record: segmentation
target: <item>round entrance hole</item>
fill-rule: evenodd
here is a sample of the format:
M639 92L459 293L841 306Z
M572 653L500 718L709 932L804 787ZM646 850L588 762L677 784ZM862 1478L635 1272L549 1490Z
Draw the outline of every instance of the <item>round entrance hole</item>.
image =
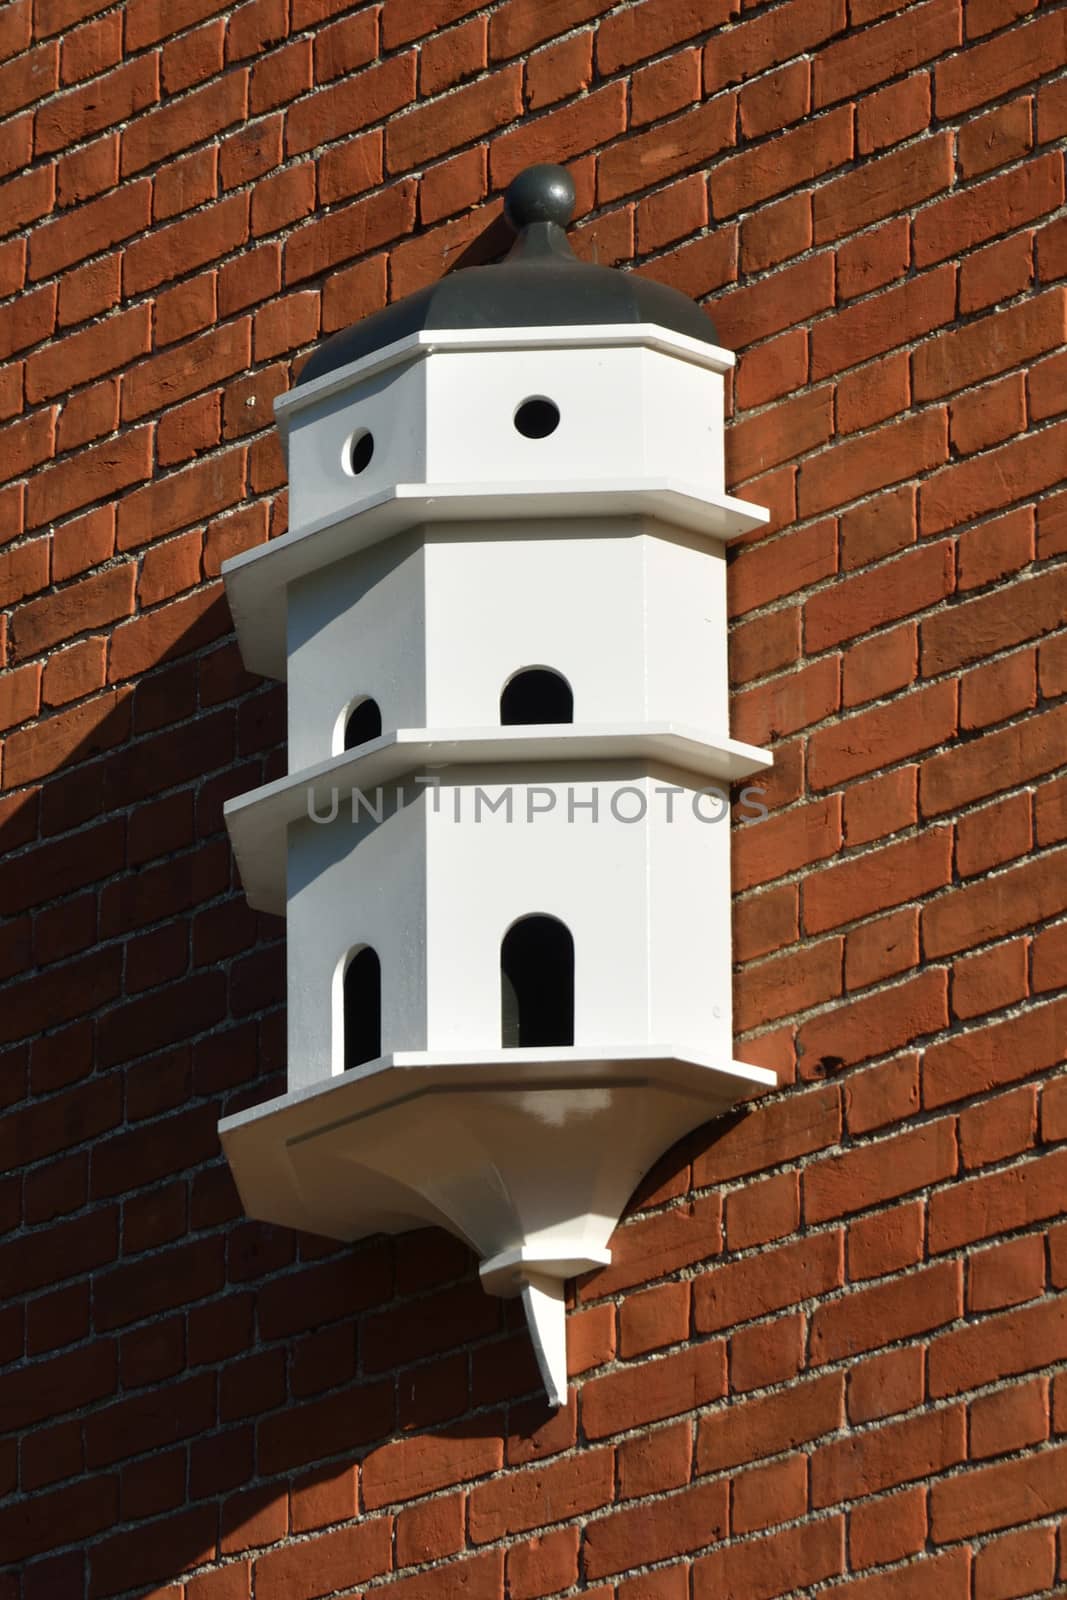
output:
M514 418L514 425L519 433L528 439L542 439L554 432L560 421L560 412L558 406L549 399L540 396L527 398L517 409Z

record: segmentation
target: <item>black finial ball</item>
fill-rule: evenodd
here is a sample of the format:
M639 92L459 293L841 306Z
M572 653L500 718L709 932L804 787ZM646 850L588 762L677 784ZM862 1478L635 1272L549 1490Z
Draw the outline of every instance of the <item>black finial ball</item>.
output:
M506 191L504 202L505 215L515 231L519 232L534 223L551 221L564 229L572 218L575 204L575 187L570 175L562 166L546 163L529 167L515 177Z

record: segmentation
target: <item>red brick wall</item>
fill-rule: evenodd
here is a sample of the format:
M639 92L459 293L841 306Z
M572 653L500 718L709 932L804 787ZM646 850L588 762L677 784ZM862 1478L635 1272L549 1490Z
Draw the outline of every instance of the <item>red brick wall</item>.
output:
M714 1600L831 1592L849 1600L993 1600L1067 1585L1067 1148L1066 1022L1067 748L1065 401L1067 10L1029 0L781 0L599 0L252 0L8 0L0 12L0 660L0 1099L0 1461L1 1599L301 1600L388 1585L406 1600L517 1600L578 1590L599 1600ZM705 302L740 359L730 446L734 488L773 507L774 524L731 562L736 734L776 748L769 820L736 832L739 1056L777 1066L786 1087L737 1121L707 1128L665 1159L616 1237L616 1264L580 1286L569 1329L576 1378L568 1411L545 1420L524 1332L442 1234L344 1248L243 1221L214 1135L219 1112L276 1091L284 1068L281 928L246 910L221 822L221 801L281 770L283 699L242 672L218 576L221 559L284 528L287 508L270 404L315 339L472 257L500 250L499 192L522 164L544 157L570 162L579 190L578 250L664 278Z

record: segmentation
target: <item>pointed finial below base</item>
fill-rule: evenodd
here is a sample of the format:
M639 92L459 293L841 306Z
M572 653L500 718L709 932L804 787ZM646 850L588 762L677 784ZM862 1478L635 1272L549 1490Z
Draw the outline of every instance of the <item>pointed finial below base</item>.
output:
M567 1371L565 1284L561 1279L538 1275L528 1278L521 1291L521 1297L541 1377L549 1405L556 1409L566 1405L568 1384Z

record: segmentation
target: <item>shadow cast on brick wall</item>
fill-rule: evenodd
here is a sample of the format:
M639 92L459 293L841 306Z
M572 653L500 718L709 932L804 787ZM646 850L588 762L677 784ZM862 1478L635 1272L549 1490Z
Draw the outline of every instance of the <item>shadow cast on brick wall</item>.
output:
M219 1116L284 1089L284 926L248 910L223 824L223 801L277 775L284 766L284 693L242 671L222 590L142 677L8 739L5 772L14 789L0 799L0 1038L1 1276L8 1293L0 1318L0 1476L10 1496L0 1515L2 1571L22 1573L22 1600L152 1593L200 1566L336 1523L372 1541L379 1511L396 1500L551 1453L576 1441L576 1406L548 1412L519 1306L486 1296L469 1250L437 1229L345 1245L245 1220L217 1139ZM592 1367L610 1356L596 1300L644 1274L640 1224L624 1231L615 1266L573 1289L572 1361ZM631 1214L686 1193L697 1133L666 1155L633 1198Z

